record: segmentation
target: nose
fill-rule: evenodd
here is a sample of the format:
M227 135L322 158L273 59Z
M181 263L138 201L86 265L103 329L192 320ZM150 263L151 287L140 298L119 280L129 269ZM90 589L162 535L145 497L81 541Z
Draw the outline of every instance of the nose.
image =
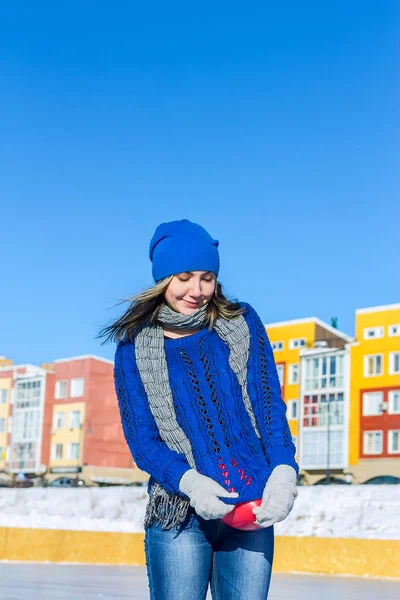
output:
M193 280L190 292L191 297L198 299L199 298L202 296L201 287L200 281Z

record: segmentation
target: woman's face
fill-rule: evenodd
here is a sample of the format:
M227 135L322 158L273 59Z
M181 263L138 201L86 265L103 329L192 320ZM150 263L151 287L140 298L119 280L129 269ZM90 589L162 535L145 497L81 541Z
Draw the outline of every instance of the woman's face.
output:
M195 271L191 272L187 272L174 275L164 294L165 300L168 306L177 312L187 315L194 312L203 306L211 299L214 294L216 285L216 279L215 274L205 271Z

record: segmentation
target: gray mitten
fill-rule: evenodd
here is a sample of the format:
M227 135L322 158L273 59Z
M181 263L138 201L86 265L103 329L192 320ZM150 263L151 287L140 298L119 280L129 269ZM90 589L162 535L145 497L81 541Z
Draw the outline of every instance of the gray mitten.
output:
M274 468L264 488L261 505L253 509L253 512L256 516L256 523L262 527L269 527L276 523L284 520L292 510L296 498L298 494L296 486L297 475L295 470L290 465L280 465Z
M189 497L191 506L193 507L198 515L207 520L215 519L223 517L234 509L234 505L228 505L219 499L219 497L228 498L237 498L239 494L226 491L222 486L212 479L206 476L200 474L194 469L189 469L181 478L179 484L179 490Z

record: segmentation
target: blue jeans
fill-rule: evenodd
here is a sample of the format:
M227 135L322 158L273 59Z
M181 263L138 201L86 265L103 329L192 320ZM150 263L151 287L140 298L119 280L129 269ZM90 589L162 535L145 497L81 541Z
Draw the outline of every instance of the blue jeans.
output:
M160 525L155 524L145 530L145 546L147 570L151 600L205 600L209 583L213 600L266 600L270 583L274 545L273 527L252 531L237 530L225 524L219 519L205 520L192 511L182 524L170 530L163 531Z

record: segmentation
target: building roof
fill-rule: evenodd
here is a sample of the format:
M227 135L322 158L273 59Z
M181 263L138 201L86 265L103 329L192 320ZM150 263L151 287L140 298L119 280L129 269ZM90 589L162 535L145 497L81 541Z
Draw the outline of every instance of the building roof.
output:
M391 310L400 309L400 303L395 303L393 304L376 306L358 309L356 309L355 313L358 314L374 312L377 312Z
M29 374L33 372L31 371L47 373L49 372L47 371L41 367L40 366L27 363L28 364L14 364L0 367L0 372L14 371L16 370L23 369L27 369Z
M107 363L108 364L114 364L112 360L106 359L105 358L90 354L86 355L83 355L71 357L67 358L57 359L52 362L56 363L60 363L69 362L77 360L81 360L90 359L96 360Z
M311 322L316 324L320 326L326 330L332 333L348 342L352 341L354 338L335 328L316 317L309 317L307 318L296 319L278 322L268 323L264 326L268 329L275 327L279 327L288 326Z

